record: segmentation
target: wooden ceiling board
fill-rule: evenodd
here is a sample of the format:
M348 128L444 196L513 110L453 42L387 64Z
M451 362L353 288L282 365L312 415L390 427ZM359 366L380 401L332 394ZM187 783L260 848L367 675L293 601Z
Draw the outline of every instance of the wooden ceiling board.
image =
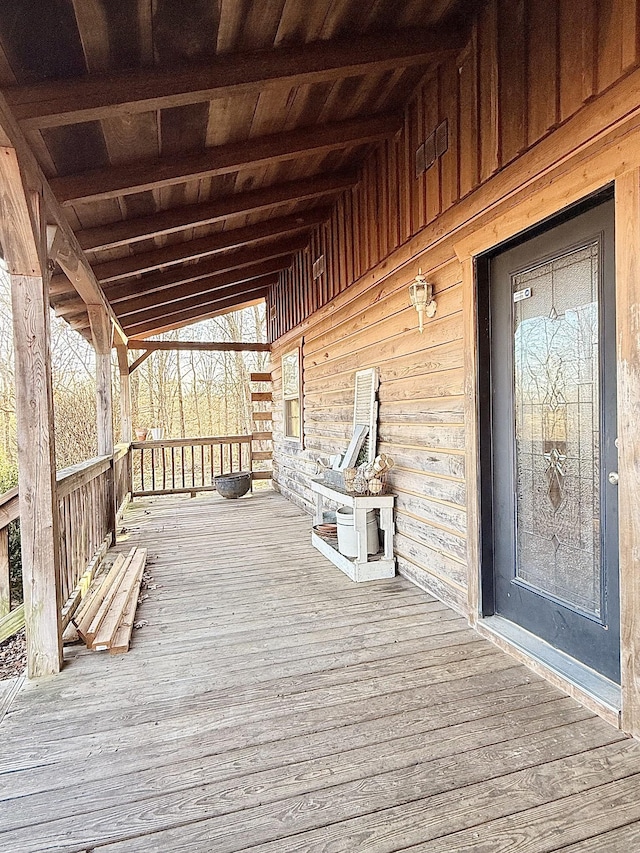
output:
M157 114L150 112L106 119L100 122L110 163L115 166L134 160L154 159L160 155Z
M247 17L251 0L220 0L220 13L217 42L217 52L220 56L226 54L234 50L238 43L243 24Z
M135 67L141 63L141 52L140 21L136 6L126 0L111 0L107 3L97 0L72 0L78 29L88 70L93 72Z
M288 103L288 109L282 129L285 131L292 130L296 127L309 125L316 121L328 98L334 84L330 82L303 84L294 88Z
M258 101L258 95L253 93L235 96L210 101L206 139L206 146L209 147L242 141L247 138L247 128L251 125Z
M253 243L253 263L266 253L273 223L326 215L323 207L330 195L281 196L265 206L238 208L230 198L356 165L374 142L390 137L398 125L398 115L430 63L424 29L463 16L471 4L453 0L275 0L91 0L14 0L0 5L0 83L26 118L24 129L38 159L63 203L74 230L84 233L120 222L140 222L142 231L93 251L87 243L88 258L101 275L138 276L121 284L129 295L158 280L154 257L172 265L163 281L172 302L182 292L169 283L171 276L196 276L221 256L238 243L234 232L264 234ZM37 99L45 92L79 92L77 81L98 98L103 74L145 86L154 99L153 81L167 81L169 95L157 102L137 100L132 109L106 106L97 120L76 122L83 99L71 97L64 125L53 114L40 132ZM230 94L206 99L187 87L198 62L208 69L228 54L232 76L219 78ZM170 323L185 324L213 309L190 283L188 304L171 313ZM145 233L143 224L166 210L187 218ZM276 75L243 91L242 73L260 74L262 67L274 69ZM218 199L225 199L211 218L198 219L187 213ZM381 60L371 52L379 45L392 52L404 39L404 58ZM127 85L114 85L115 103L131 96ZM148 297L133 303L140 314L154 309ZM430 40L440 52L447 47L447 32ZM257 50L265 52L251 61L241 54ZM412 37L422 53L408 54ZM329 57L324 69L312 57ZM248 298L240 286L235 301ZM159 323L159 316L148 317L146 325ZM394 42L393 32L408 31ZM287 70L285 57L296 57ZM34 97L33 106L18 99ZM340 56L352 64L340 67Z
M220 3L215 0L180 0L155 0L153 7L153 36L156 61L161 64L175 64L215 56L217 51L218 31L220 20Z
M319 40L321 36L323 26L329 10L333 4L334 0L315 0L306 4L305 13L301 16L299 0L286 0L283 9L279 25L274 40L274 46L281 46L289 44L307 43Z
M98 168L107 168L109 164L109 157L104 136L100 122L95 121L64 127L47 128L42 130L42 135L56 169L56 176L63 176L72 175Z
M249 5L238 40L235 45L235 51L246 51L263 49L273 46L286 0L264 0L258 3L254 2Z
M69 0L50 0L44 3L31 0L12 0L0 4L0 30L4 52L18 83L31 83L51 79L64 79L84 75L87 70L82 45L73 7Z
M0 37L0 86L3 87L12 86L16 85L17 81L16 77L12 69Z

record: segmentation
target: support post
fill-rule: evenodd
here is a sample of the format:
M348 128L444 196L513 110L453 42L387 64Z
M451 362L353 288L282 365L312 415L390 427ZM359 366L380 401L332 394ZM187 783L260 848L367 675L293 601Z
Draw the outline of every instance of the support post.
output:
M131 443L133 434L132 408L130 375L127 350L124 346L117 346L117 354L119 367L120 385L120 411L121 433L121 441L125 443Z
M7 526L0 530L0 619L10 613L11 605L10 572L9 553L9 530Z
M26 187L16 149L8 146L0 148L0 226L3 247L10 274L14 343L22 561L27 649L27 669L30 679L60 672L62 653L60 562L51 370L46 230L40 193L33 193Z
M640 435L638 431L640 420L640 169L635 168L620 176L615 183L617 365L618 369L619 519L619 542L621 637L622 729L640 738L640 516L638 512L640 501Z
M111 350L113 342L113 328L111 319L101 305L88 305L87 310L91 326L92 336L96 359L97 426L98 454L113 456L114 449L111 359ZM115 535L116 519L115 492L115 475L113 459L110 474L107 480L108 531Z

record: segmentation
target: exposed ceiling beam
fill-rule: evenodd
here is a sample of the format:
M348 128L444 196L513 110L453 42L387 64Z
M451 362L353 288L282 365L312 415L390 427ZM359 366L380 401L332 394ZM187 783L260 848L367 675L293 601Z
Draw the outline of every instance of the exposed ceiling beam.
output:
M242 248L218 254L184 266L173 266L162 272L125 280L104 284L104 290L110 304L133 295L157 291L179 284L194 281L208 276L260 262L267 259L291 254L303 249L308 243L307 234L302 234L280 240ZM70 293L67 276L57 275L52 278L50 286L51 296L64 297Z
M170 311L164 309L152 310L134 320L129 320L124 324L128 334L140 336L149 333L159 325L168 324L201 315L205 313L233 307L249 300L264 298L273 284L277 283L277 276L268 276L251 281L235 295L214 298L210 295L199 301L195 300L186 300L182 303L174 303Z
M163 324L140 331L139 334L144 335L155 335L170 331L212 318L239 311L259 304L263 302L266 296L266 292L253 298L249 297L245 302L240 303L232 302L228 305L222 307L218 307L205 313L197 312L185 312L185 316L178 319L174 318Z
M267 273L247 280L238 277L236 282L223 288L215 288L202 292L190 294L166 304L153 304L133 310L126 308L122 312L118 310L118 316L123 326L149 319L155 319L203 304L207 304L234 297L241 297L248 291L260 289L277 282L278 278L277 273Z
M284 217L269 219L245 227L222 231L194 240L177 243L157 249L94 265L93 272L102 284L128 278L168 266L197 260L224 251L309 229L328 218L330 214L330 208L319 208Z
M271 345L267 343L226 342L166 340L161 341L130 338L128 346L130 350L141 349L153 351L264 351L270 351Z
M304 45L223 56L188 66L156 68L88 76L74 80L62 80L8 88L5 93L14 113L25 129L36 129L104 119L204 102L239 94L258 93L271 86L297 86L436 62L464 46L464 34L450 27L436 27L428 29L395 32L333 41L319 41Z
M61 267L86 305L100 305L109 312L116 334L120 341L126 342L126 336L107 302L88 262L74 235L69 223L51 189L50 185L35 158L21 130L18 126L2 94L0 92L0 143L3 147L15 149L24 178L32 190L42 190L45 210L43 212L50 224L56 224L59 230L54 241L58 259L62 261Z
M203 152L179 158L174 156L130 163L51 179L51 186L60 204L67 204L113 198L237 171L245 167L254 168L297 158L309 154L317 154L387 138L400 129L400 116L384 114L376 116L308 127L301 129L213 147Z
M356 172L338 172L274 185L217 199L201 204L194 204L168 210L155 214L77 231L76 236L81 247L86 251L102 251L144 240L210 224L223 220L230 216L251 214L267 210L277 205L307 200L337 193L357 183Z
M115 304L114 307L120 319L135 312L152 308L156 306L169 306L173 303L188 297L194 297L215 291L220 296L231 295L233 287L241 282L247 282L253 279L278 272L288 266L291 258L285 256L285 258L275 258L238 270L234 270L157 292L130 297Z

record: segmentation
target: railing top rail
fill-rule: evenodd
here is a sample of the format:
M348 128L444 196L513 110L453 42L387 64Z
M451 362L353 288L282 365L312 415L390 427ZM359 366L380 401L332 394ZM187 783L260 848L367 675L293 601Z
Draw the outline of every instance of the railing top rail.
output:
M131 449L142 449L168 447L178 447L199 446L215 444L225 444L250 443L252 439L252 435L248 434L240 435L220 436L177 439L169 439L142 441L136 441L131 444Z
M19 507L18 486L0 495L0 530L19 518Z
M113 458L115 463L116 462L125 457L129 451L131 447L131 442L124 442L116 445L114 449L114 453Z
M60 500L83 485L89 482L108 470L111 464L112 457L109 455L105 455L80 463L58 471L56 476L58 488L57 491L57 496Z

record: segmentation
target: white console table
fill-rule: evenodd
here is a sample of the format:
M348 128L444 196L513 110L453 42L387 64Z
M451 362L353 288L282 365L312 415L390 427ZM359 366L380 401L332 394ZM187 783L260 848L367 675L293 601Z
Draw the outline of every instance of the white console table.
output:
M335 565L354 581L358 582L395 577L396 568L393 547L394 523L393 519L394 495L367 496L352 494L331 486L320 480L311 480L311 488L316 497L314 524L323 523L324 500L329 500L342 506L352 507L354 514L354 524L357 538L358 556L354 558L348 558L313 531L312 535L312 544ZM366 513L372 509L378 509L380 517L380 528L383 534L383 554L369 556L367 552L367 528Z

